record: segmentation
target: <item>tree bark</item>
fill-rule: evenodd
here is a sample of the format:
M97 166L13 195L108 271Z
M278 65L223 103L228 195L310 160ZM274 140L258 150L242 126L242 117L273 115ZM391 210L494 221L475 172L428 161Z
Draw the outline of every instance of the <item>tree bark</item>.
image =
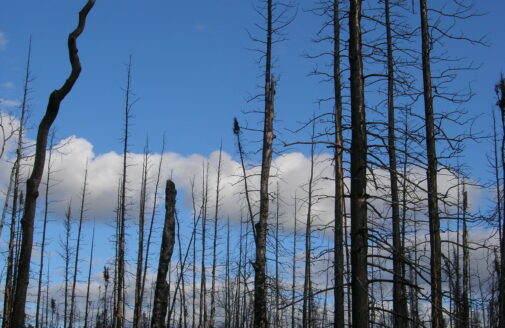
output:
M81 234L83 218L85 210L85 203L87 184L87 175L88 173L87 162L85 171L83 188L82 193L80 213L78 226L77 237L77 241L75 257L73 277L71 296L70 314L69 321L69 328L73 328L75 305L75 296L77 279L79 256L80 244L81 238Z
M46 236L47 221L48 217L49 207L49 194L51 179L51 163L53 147L53 142L54 134L52 134L49 148L48 167L47 178L46 183L45 194L45 198L44 215L42 237L40 255L40 262L38 288L37 294L36 313L36 321L35 328L38 328L40 324L39 316L41 299L42 281L43 270L44 262L44 255Z
M167 180L165 194L165 220L162 238L155 291L152 315L152 328L160 328L165 327L164 320L167 312L168 298L168 285L166 280L167 278L168 268L174 248L175 240L175 213L176 191L175 185L171 180Z
M393 324L395 328L401 328L406 326L408 318L407 313L407 306L405 294L405 286L403 282L403 275L402 260L403 252L401 235L400 209L397 166L395 126L394 86L395 80L392 32L390 16L390 0L384 0L385 10L385 19L387 43L387 79L388 83L387 90L388 134L388 149L391 198L391 204L393 239Z
M22 241L16 288L13 311L13 327L24 327L26 298L29 280L31 255L33 243L34 222L37 198L39 194L38 190L44 169L47 141L49 130L57 115L62 101L71 90L77 79L80 73L81 69L76 43L77 39L84 30L87 15L95 3L95 0L88 0L87 2L79 13L79 22L77 28L69 34L68 41L69 57L72 68L71 73L61 88L52 92L49 99L45 114L39 125L37 136L34 164L31 175L27 182L25 203L23 216L21 221L22 227Z
M368 328L368 286L367 263L367 252L368 246L366 186L367 180L367 143L365 113L363 67L361 49L361 0L350 0L349 29L350 34L349 47L350 80L351 92L351 119L352 133L351 156L351 254L352 276L352 320L354 328Z
M216 191L216 197L214 219L213 246L213 261L212 265L211 298L211 308L209 324L209 328L214 328L215 324L216 308L216 284L217 246L217 238L219 214L219 194L220 190L221 170L222 147L221 145L219 154L217 174Z
M95 232L95 227L94 225L93 229L91 245L90 258L88 274L87 288L86 295L85 311L84 324L84 328L88 328L89 307L90 304L89 299L90 293L91 273L93 261L94 242Z
M438 204L437 171L437 159L434 120L430 51L430 40L428 18L427 0L420 0L421 27L422 43L422 65L423 75L425 116L426 143L428 160L427 177L429 224L431 256L430 260L431 278L431 304L432 328L443 328L441 272L441 251L440 224Z
M146 203L146 191L148 168L148 156L147 145L144 154L144 160L142 168L142 174L141 189L139 209L139 223L138 242L137 261L135 291L134 316L133 323L133 328L139 328L142 314L142 304L143 300L142 285L142 268L143 264L144 242L145 207Z
M505 328L505 278L504 280L505 272L505 234L501 237L500 252L500 270L499 289L499 310L498 308L499 326L501 328ZM496 86L496 91L498 98L497 104L500 109L502 121L502 134L503 132L501 150L502 154L501 159L502 169L504 173L505 171L505 78L502 76L499 82ZM502 229L505 229L505 196L503 200L503 207L502 209L504 212L502 216ZM504 174L502 178L505 183L505 174Z
M344 255L343 246L345 205L344 198L343 146L342 109L342 96L340 42L340 15L339 0L333 0L333 72L334 106L335 143L334 156L335 195L334 206L334 280L334 320L333 327L336 328L344 327Z

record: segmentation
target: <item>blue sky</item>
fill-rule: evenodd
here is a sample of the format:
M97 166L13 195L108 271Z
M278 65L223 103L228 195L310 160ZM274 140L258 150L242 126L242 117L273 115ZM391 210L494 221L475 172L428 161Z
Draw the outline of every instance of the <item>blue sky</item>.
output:
M247 49L255 46L247 37L246 28L255 33L254 23L259 22L251 1L215 0L217 1L149 1L145 2L123 1L98 1L90 15L86 29L78 43L83 69L82 73L73 91L65 101L56 123L58 134L62 138L73 134L91 141L97 154L120 148L123 101L122 88L125 84L126 68L129 54L133 55L133 88L139 100L134 108L131 150L140 152L148 133L154 151L159 148L162 133L166 132L169 150L183 154L206 154L218 148L222 138L225 151L233 153L235 149L231 132L231 120L243 110L261 108L258 103L245 103L249 96L257 93L261 81L256 53ZM3 2L0 17L0 30L7 41L0 51L0 84L11 83L10 87L0 89L0 98L19 99L28 40L31 34L33 39L33 76L31 100L33 113L31 121L35 124L43 111L50 91L61 84L69 69L65 39L74 26L82 1L20 1ZM320 24L319 18L305 11L310 7L309 1L299 4L296 20L286 30L289 40L274 48L277 61L276 73L281 75L277 95L277 114L279 130L294 129L317 109L316 99L327 95L327 87L306 75L318 64L303 58L302 53L316 49L310 41ZM461 29L472 36L487 35L490 47L475 47L462 44L447 50L467 56L470 60L482 65L480 70L464 75L464 84L472 81L476 97L466 106L470 112L488 114L494 102L493 86L504 66L505 37L498 27L505 9L505 4L498 0L478 2L478 10L487 14L460 25ZM480 127L487 128L488 119L484 119Z

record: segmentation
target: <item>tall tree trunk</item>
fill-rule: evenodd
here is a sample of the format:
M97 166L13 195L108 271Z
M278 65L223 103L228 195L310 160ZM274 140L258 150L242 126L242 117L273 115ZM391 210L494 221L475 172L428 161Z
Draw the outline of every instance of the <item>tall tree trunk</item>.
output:
M430 241L430 251L431 255L430 259L431 279L431 304L432 328L442 328L443 324L443 320L441 274L441 251L440 224L438 204L437 171L437 159L434 120L430 51L431 47L430 42L430 35L428 19L428 15L427 0L420 0L421 27L422 43L422 67L423 73L425 116L426 142L428 162L427 174L429 223Z
M342 96L340 42L340 11L339 4L340 0L333 0L333 68L334 114L335 136L334 163L335 189L334 212L334 277L334 320L333 327L336 328L344 327L344 257L343 246L345 205L344 198L343 146L342 109Z
M213 246L213 248L212 278L211 287L211 309L209 327L214 328L215 324L216 306L216 271L217 247L217 242L219 206L219 194L220 190L221 170L222 146L221 144L219 155L217 172L216 193L215 211L214 220Z
M393 324L395 328L401 328L406 326L408 318L407 313L407 306L405 294L405 286L403 281L402 266L402 260L403 252L401 238L400 206L399 199L396 148L395 123L395 110L394 99L395 79L393 50L392 29L391 27L390 0L384 0L385 10L385 19L387 42L387 78L388 84L387 88L388 134L388 149L391 197L392 228L393 232Z
M311 240L312 234L312 211L313 191L315 144L314 136L315 132L315 121L314 121L312 134L311 147L311 157L309 181L308 180L307 211L305 237L305 269L303 291L302 321L302 327L307 328L312 327L313 321L312 322L313 311L312 307L313 303L312 288L311 264L312 256L312 244Z
M145 216L146 194L147 185L148 165L148 155L147 144L144 153L144 159L142 169L142 175L139 210L139 223L138 242L137 261L135 291L134 316L133 323L133 328L139 328L141 322L143 297L142 290L142 268L143 264L144 242L144 226Z
M65 227L65 242L63 246L64 250L65 273L64 292L64 314L63 312L64 320L64 327L67 327L68 313L68 290L70 269L71 253L70 243L71 231L71 202L69 202L67 210L65 214L64 229Z
M505 278L504 280L505 272L505 234L501 236L500 253L500 264L499 295L499 309L498 313L499 321L499 328L505 328ZM505 78L502 76L499 82L495 87L498 98L497 104L500 109L502 121L502 132L501 159L502 169L504 173L502 179L505 184ZM503 197L503 207L502 209L504 212L502 216L502 229L505 229L505 197Z
M13 298L15 291L14 287L16 283L16 276L14 273L15 268L14 263L14 248L16 240L15 232L17 212L20 178L20 169L22 157L23 140L25 119L28 104L27 103L28 99L29 85L31 78L30 73L31 51L31 38L30 40L28 50L28 54L26 66L23 93L23 98L21 106L21 115L19 121L18 138L16 152L16 158L12 169L13 195L9 242L8 251L7 266L6 281L4 289L4 307L2 324L2 328L9 328L13 319L11 316L14 310L13 305L15 301ZM7 201L10 191L9 189L6 198L6 206L4 206L4 211L7 209Z
M77 28L69 34L68 40L69 56L72 68L71 73L61 88L51 93L47 107L46 112L39 125L37 136L34 164L31 175L27 182L25 203L22 221L22 242L14 302L12 321L13 327L24 327L26 298L29 280L31 256L33 241L35 210L36 212L36 201L39 193L38 190L44 169L46 152L47 141L49 130L58 113L61 102L71 90L79 75L81 70L81 66L77 52L76 40L83 31L87 15L95 3L95 0L88 0L87 2L79 13L79 22Z
M125 241L126 219L126 195L127 173L128 140L129 136L129 120L131 116L131 108L132 104L131 99L131 54L130 57L127 69L127 83L125 91L124 127L123 144L123 156L120 197L119 220L118 256L117 275L117 285L116 290L117 298L115 306L115 328L123 328L125 320L123 310L125 299L124 291L125 275Z
M75 306L75 297L77 278L78 270L78 266L80 246L82 225L85 208L86 204L85 203L87 186L88 164L87 162L86 164L83 187L82 192L81 203L78 226L77 237L76 249L74 267L72 288L71 295L70 315L69 320L69 328L73 327L74 316Z
M468 233L467 224L467 219L466 217L468 204L467 193L465 189L465 185L463 182L463 216L462 220L463 226L463 288L462 292L461 323L462 328L470 328L470 307L469 298L470 280L469 273L470 269L469 256Z
M149 256L151 240L153 230L154 220L156 214L157 202L159 186L161 171L162 166L165 147L165 138L163 138L161 154L160 155L160 161L159 161L157 174L154 193L153 205L151 213L150 225L146 245L146 255L145 257L142 278L142 282L141 295L144 295L146 278L147 276L147 269L149 262Z
M275 235L275 314L274 327L276 328L280 327L280 311L279 307L280 303L280 281L279 258L279 229L280 207L280 196L279 183L277 180L276 201L276 212Z
M256 236L255 241L256 247L254 267L255 274L254 281L254 328L267 328L267 303L266 294L267 290L266 277L266 246L269 209L269 182L272 154L272 147L274 136L273 130L274 108L275 82L271 73L272 59L272 41L273 27L272 0L267 0L266 14L267 22L266 32L265 69L264 100L264 118L261 173L260 184L260 203L259 222L255 225Z
M202 183L202 244L201 273L200 292L200 296L199 327L203 327L206 328L208 324L207 317L207 298L206 291L207 293L206 282L206 263L205 259L206 243L206 230L207 216L208 194L208 170L209 166L207 162L207 167L203 164Z
M89 302L90 292L91 274L93 262L94 241L95 235L95 226L93 226L93 230L92 237L91 246L90 257L88 274L87 287L86 296L85 307L84 328L88 328L89 309L90 301Z
M167 276L168 268L174 248L175 240L175 213L176 191L175 185L171 180L167 180L165 194L165 220L162 239L156 284L155 291L151 325L152 328L158 328L165 327L165 323L164 320L166 315L168 300L168 291Z
M297 235L297 197L295 191L294 206L294 217L293 240L293 246L292 269L292 282L291 299L292 303L291 308L291 328L296 328L296 316L295 309L296 301L295 303L296 291L296 269Z
M352 133L351 156L351 254L352 276L352 322L354 328L368 328L368 287L367 264L367 254L368 244L366 187L367 179L367 143L364 94L364 81L361 48L361 0L350 0L349 29L350 34L349 45L350 82L351 90L351 117Z
M43 268L44 264L44 256L46 236L47 221L48 217L49 207L49 193L51 181L51 169L52 163L51 163L53 147L54 134L52 133L49 147L48 168L46 180L45 197L43 226L41 246L40 255L40 260L38 288L37 296L36 311L36 321L35 328L39 328L42 322L39 318L41 298Z

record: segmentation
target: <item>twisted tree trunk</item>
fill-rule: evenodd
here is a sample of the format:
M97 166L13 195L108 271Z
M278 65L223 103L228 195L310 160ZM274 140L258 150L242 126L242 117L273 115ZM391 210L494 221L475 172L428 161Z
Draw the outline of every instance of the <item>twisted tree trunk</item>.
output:
M38 190L41 180L44 168L48 135L50 127L56 118L62 101L71 90L76 81L79 76L81 69L76 42L78 38L84 29L87 16L89 12L95 4L95 0L88 0L79 13L79 23L75 30L70 33L68 39L69 58L72 68L71 73L61 88L53 91L50 96L46 110L46 112L39 125L37 136L34 164L31 175L27 182L25 203L23 216L21 221L22 229L22 241L20 255L20 260L18 266L18 273L14 303L12 321L13 327L24 327L26 298L29 280L30 266L31 256L33 244L34 222L37 198L39 194Z

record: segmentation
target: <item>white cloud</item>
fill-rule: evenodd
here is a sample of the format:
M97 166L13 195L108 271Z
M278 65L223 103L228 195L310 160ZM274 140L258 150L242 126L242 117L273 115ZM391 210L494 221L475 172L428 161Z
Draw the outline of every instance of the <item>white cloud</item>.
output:
M3 98L0 98L0 107L3 108L3 109L16 107L20 105L20 103L19 101L11 100Z

